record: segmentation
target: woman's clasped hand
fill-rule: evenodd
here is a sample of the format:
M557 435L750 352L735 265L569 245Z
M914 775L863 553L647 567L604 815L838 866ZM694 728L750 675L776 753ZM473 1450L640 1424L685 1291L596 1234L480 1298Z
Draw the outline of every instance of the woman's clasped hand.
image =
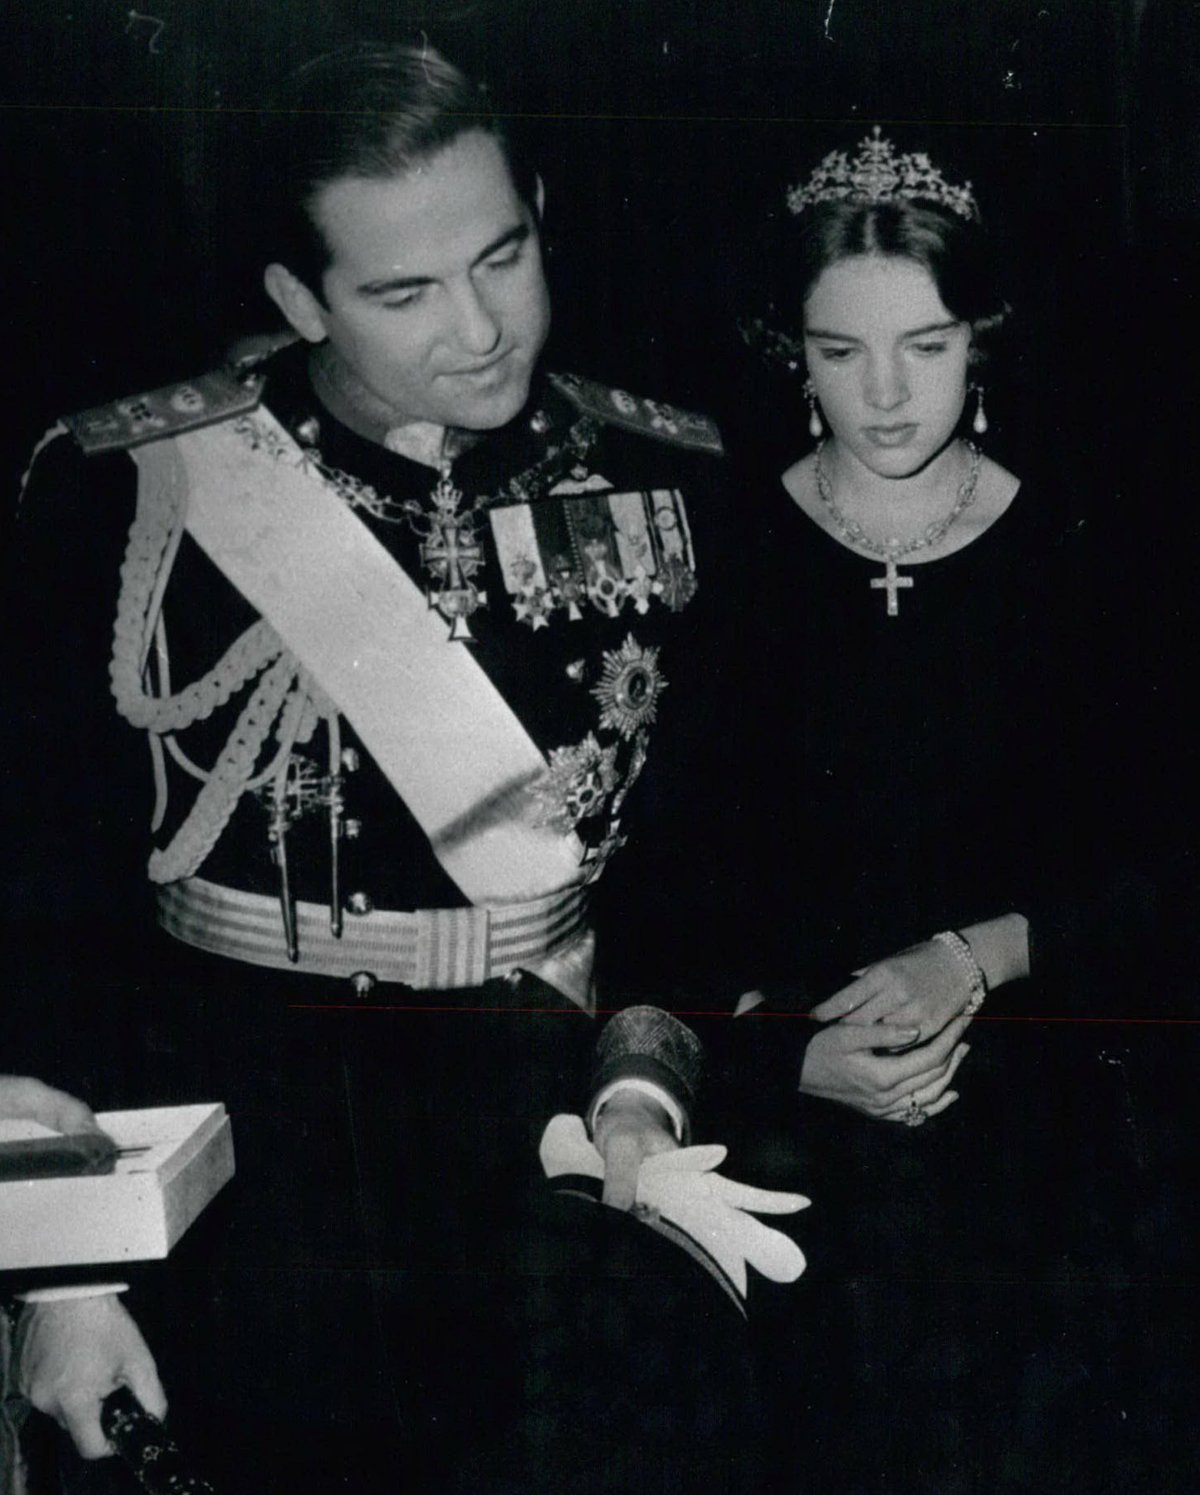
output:
M950 1086L970 1046L960 1041L972 1017L966 1010L972 994L961 965L941 942L931 939L856 972L854 980L813 1009L812 1016L829 1026L811 1042L800 1080L805 1093L845 1103L875 1118L916 1124L947 1109L959 1096Z
M826 1022L844 1019L857 1024L871 1024L884 1020L897 1025L917 1027L921 1041L931 1039L967 1006L972 992L961 965L943 944L932 938L855 972L855 980L813 1009L813 1016Z
M913 1123L944 1112L959 1096L950 1086L960 1065L970 1050L961 1039L971 1019L963 1012L930 1039L922 1042L920 1028L882 1021L860 1022L852 1015L829 1023L807 1046L799 1086L805 1094L846 1104L875 1119Z

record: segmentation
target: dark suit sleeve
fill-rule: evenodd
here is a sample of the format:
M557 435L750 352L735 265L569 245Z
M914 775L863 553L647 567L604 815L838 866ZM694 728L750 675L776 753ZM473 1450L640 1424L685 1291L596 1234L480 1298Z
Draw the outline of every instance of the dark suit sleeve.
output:
M695 1118L697 1135L710 1138L708 1117L729 1114L718 1098L728 1096L730 1106L757 1104L765 1094L784 1102L796 1092L804 1051L817 1027L802 1014L838 985L832 976L797 968L790 928L778 901L775 874L755 837L762 789L755 781L764 719L755 694L765 652L773 648L769 624L756 612L754 529L734 473L729 468L696 522L700 588L688 610L685 648L674 656L670 681L645 770L629 799L631 838L598 885L601 1001L606 1008L643 1003L667 1010L694 1029L703 1043L707 1078ZM752 1016L734 1017L741 996L756 990L767 996Z

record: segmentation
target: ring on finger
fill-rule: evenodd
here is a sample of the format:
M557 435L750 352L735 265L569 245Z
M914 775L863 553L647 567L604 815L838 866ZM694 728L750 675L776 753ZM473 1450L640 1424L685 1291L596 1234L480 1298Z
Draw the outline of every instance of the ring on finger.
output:
M916 1127L925 1123L928 1118L928 1112L913 1095L909 1099L907 1107L903 1114L903 1122L910 1127Z

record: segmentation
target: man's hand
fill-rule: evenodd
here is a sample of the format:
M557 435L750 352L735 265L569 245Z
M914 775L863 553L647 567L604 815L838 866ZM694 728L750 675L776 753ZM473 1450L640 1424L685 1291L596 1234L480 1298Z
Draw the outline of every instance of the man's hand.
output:
M970 1020L963 1015L947 1025L933 1041L914 1048L919 1031L880 1022L865 1027L849 1022L834 1023L817 1034L807 1046L799 1086L804 1093L848 1105L873 1119L902 1120L913 1097L929 1116L946 1109L958 1096L948 1088L959 1065L970 1049L959 1041ZM904 1053L876 1052L904 1048Z
M639 1169L645 1158L675 1149L679 1146L666 1111L652 1098L635 1090L617 1091L605 1102L594 1124L594 1144L604 1161L605 1173L602 1198L605 1205L628 1211L635 1202Z
M85 1103L34 1078L24 1076L0 1075L0 1118L34 1121L54 1131L65 1134L96 1132L100 1130L92 1111Z
M20 1333L19 1388L35 1408L55 1419L69 1434L84 1459L98 1459L114 1452L100 1428L99 1413L104 1398L120 1385L127 1385L148 1412L160 1419L165 1416L167 1404L152 1355L132 1318L114 1294L31 1303L23 1311Z

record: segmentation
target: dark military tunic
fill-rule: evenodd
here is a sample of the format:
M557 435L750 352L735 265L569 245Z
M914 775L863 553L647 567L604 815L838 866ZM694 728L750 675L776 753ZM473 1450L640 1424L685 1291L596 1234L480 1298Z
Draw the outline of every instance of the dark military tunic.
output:
M536 1141L552 1113L583 1107L595 1024L550 984L522 974L437 993L305 973L252 966L186 946L156 928L144 871L153 798L144 744L119 718L106 688L119 574L134 504L135 472L126 452L84 458L64 440L42 454L24 502L14 589L13 697L5 732L9 797L8 919L15 991L6 1054L103 1108L220 1099L232 1114L239 1173L165 1265L145 1269L130 1300L158 1357L180 1435L229 1489L608 1489L734 1489L746 1476L750 1399L737 1316L715 1283L685 1256L623 1216L546 1196L537 1176ZM444 644L471 652L547 759L545 814L575 828L593 869L636 832L638 804L652 805L654 732L697 688L709 575L719 564L718 469L707 425L577 381L544 382L523 417L464 452L449 475L478 522L459 540L476 554L451 577L428 524L437 473L353 432L317 402L298 349L268 364L262 403L321 465L372 497L358 515L431 600L464 575L479 597L466 619L473 641ZM319 729L295 749L295 786L339 772L338 899L347 925L370 910L452 909L467 901L432 854L424 833L344 720L336 766ZM254 612L187 535L174 562L164 610L171 691L195 681L254 620ZM282 885L270 794L246 792L198 872L206 880L278 901ZM329 796L295 794L284 821L291 898L331 903ZM668 505L678 542L656 537L652 569L631 562L606 492L644 497L640 513ZM188 759L207 769L228 740L244 691L179 738ZM168 845L198 792L195 778L168 752L159 847ZM506 554L491 513L529 504L540 555Z

